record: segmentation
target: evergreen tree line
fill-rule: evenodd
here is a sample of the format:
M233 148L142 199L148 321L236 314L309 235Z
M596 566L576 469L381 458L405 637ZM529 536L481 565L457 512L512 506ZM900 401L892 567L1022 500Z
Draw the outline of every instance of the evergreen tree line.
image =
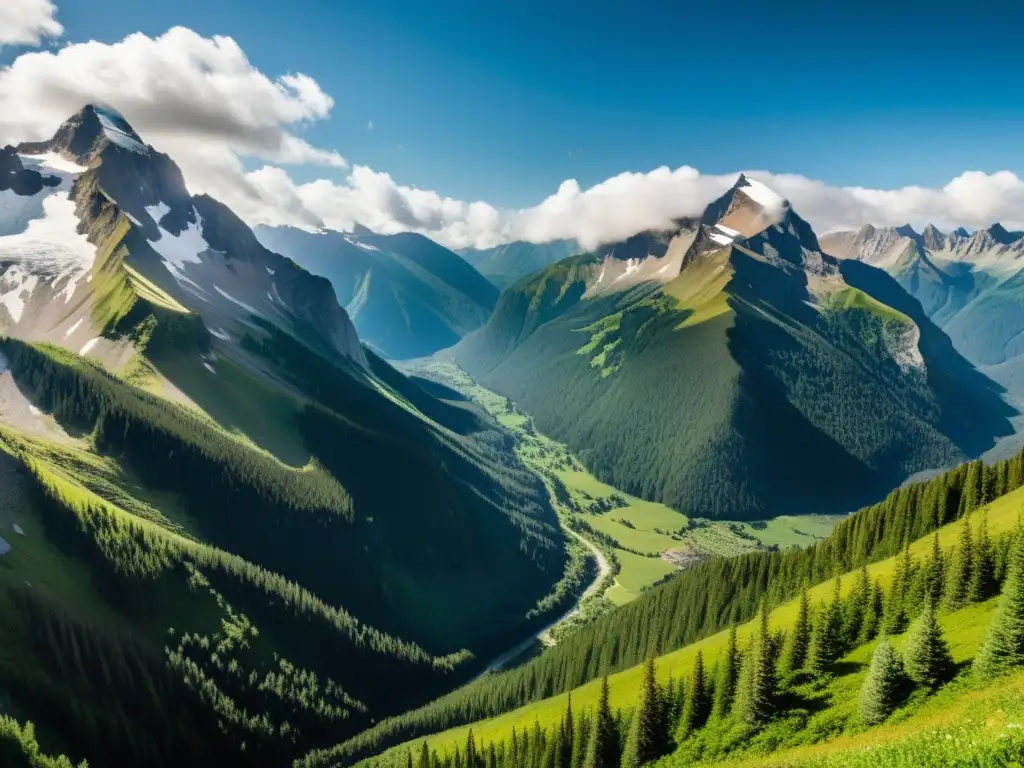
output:
M936 535L931 552L919 562L906 549L899 557L888 592L871 579L866 568L859 569L853 589L843 597L840 578L835 580L831 599L812 609L806 588L801 593L797 617L789 632L771 630L767 604L760 610L757 626L745 648L739 648L735 624L731 627L725 647L710 669L699 650L688 678L658 683L653 660L647 660L634 708L613 712L609 706L608 677L604 678L595 711L573 713L571 695L559 724L545 729L537 721L529 731L496 743L477 743L471 729L464 746L439 755L425 740L414 754L390 755L381 764L414 764L419 768L636 768L662 757L713 724L739 724L748 738L800 700L793 697L792 686L835 673L838 661L854 647L877 640L859 698L859 721L868 726L883 722L916 687L933 693L958 673L939 621L939 615L991 597L999 591L999 573L1006 573L1001 601L970 672L982 681L1024 667L1024 529L1020 528L996 542L989 539L983 517L973 538L969 519L962 523L966 533L949 554L939 550ZM902 653L895 650L888 636L907 631ZM313 766L323 764L309 758L302 765Z
M758 551L734 557L709 557L641 595L638 599L563 638L558 645L517 668L477 681L414 711L382 723L335 748L335 754L346 760L377 754L395 744L507 712L532 701L546 698L676 649L731 625L753 619L761 602L775 604L798 595L804 585L816 583L901 552L912 541L971 512L994 498L1020 487L1024 474L1024 452L990 466L974 460L926 481L899 488L878 503L857 512L837 524L830 536L809 546L778 551ZM920 609L920 583L907 575L908 598L919 601L908 607Z

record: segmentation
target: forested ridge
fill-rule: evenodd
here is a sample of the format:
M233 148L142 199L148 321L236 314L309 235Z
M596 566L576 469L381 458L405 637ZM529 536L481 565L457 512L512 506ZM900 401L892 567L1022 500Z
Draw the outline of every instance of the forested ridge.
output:
M524 279L504 292L489 322L454 348L456 362L485 386L516 401L544 433L569 445L597 477L627 492L694 516L757 520L782 514L844 513L875 501L916 471L969 460L990 448L995 438L1010 433L1013 409L1003 401L999 388L967 364L914 301L882 271L863 265L834 267L837 295L860 300L834 301L816 295L802 267L758 254L803 250L790 234L769 229L762 240L707 256L732 276L699 307L675 295L715 271L698 260L664 287L651 283L620 291L584 295L595 276L597 254L576 255Z
M760 604L774 605L797 594L805 585L817 583L901 552L907 544L1024 484L1024 452L990 466L975 460L925 481L899 488L877 504L862 509L840 522L829 537L807 548L759 551L734 557L714 557L703 560L637 599L562 639L557 646L517 668L478 681L413 712L390 719L330 751L313 756L318 760L346 762L379 753L387 747L447 728L484 719L580 686L590 680L631 667L755 616Z
M82 474L81 448L45 444L9 431L0 432L0 449L18 461L38 528L31 535L66 559L58 568L89 575L80 585L87 596L68 602L48 586L38 589L15 579L2 588L5 653L0 652L0 685L60 751L93 764L184 765L224 753L224 764L250 764L255 750L270 764L281 764L443 692L471 673L480 659L564 607L581 581L579 559L567 560L541 483L510 457L507 435L491 427L476 409L438 400L374 357L375 380L361 380L280 332L246 342L261 355L299 371L293 383L310 398L296 401L295 423L316 459L297 470L214 426L209 420L134 387L92 363L56 348L0 338L0 348L20 389L67 430L128 473L114 486ZM475 606L461 618L436 601ZM408 603L419 602L418 614L395 606L397 588ZM426 646L410 638L429 628ZM175 717L160 716L163 705L174 708ZM166 507L149 509L153 497Z

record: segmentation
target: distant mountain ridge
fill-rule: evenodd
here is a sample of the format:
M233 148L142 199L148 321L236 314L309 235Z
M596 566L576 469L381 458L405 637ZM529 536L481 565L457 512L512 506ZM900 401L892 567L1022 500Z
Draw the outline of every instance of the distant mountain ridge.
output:
M1015 412L1003 402L999 388L967 364L911 297L880 269L839 260L825 253L812 228L795 213L786 200L758 182L741 175L732 189L708 206L701 218L670 232L645 234L555 263L505 290L488 324L456 346L456 360L486 385L520 402L544 431L568 442L598 476L630 492L698 516L759 518L784 513L845 511L878 498L912 472L976 455L1012 430L1007 418Z
M920 301L925 311L950 337L964 355L1018 395L1024 392L1024 342L1021 335L1024 330L1024 274L1024 232L1012 232L997 223L970 233L961 227L948 234L929 224L920 235L908 225L898 228L878 228L867 226L856 232L838 232L823 239L825 249L841 258L860 260L886 270L912 295Z
M486 249L463 249L457 252L484 276L500 289L503 290L524 277L555 262L582 251L577 242L573 240L556 240L544 243L533 243L522 241L516 241Z
M255 229L256 236L266 247L289 257L311 272L327 277L333 285L339 301L347 310L363 340L388 357L402 359L425 356L454 344L467 333L481 326L493 310L499 291L472 267L454 253L419 234L378 235L365 228L350 234L324 230L314 233L288 227L277 228L261 226Z

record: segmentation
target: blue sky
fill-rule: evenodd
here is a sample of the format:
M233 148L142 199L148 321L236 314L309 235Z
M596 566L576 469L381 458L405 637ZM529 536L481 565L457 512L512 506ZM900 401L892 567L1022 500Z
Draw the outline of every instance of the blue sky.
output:
M911 10L886 3L808 3L567 2L439 0L377 0L373 2L202 0L149 3L136 0L74 0L58 3L65 43L94 39L112 43L137 30L153 37L178 24L204 35L225 34L236 39L256 67L271 76L298 71L311 75L336 102L330 118L306 128L301 135L315 145L336 149L352 162L386 170L398 181L462 199L515 207L534 204L572 177L585 187L620 172L689 164L708 174L749 168L800 174L832 184L888 188L913 184L939 186L966 169L1024 171L1024 108L1019 30L1024 14L1006 4L971 3L956 9ZM292 174L301 181L324 172L298 168ZM18 51L5 47L0 63L7 63Z

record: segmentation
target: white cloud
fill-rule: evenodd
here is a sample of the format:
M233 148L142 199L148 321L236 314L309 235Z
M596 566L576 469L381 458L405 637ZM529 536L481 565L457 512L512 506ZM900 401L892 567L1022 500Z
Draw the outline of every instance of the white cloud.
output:
M288 223L308 227L319 221L334 229L350 230L355 221L383 233L416 230L454 248L488 247L511 240L543 241L574 238L586 246L623 239L644 229L670 227L674 218L701 213L705 205L730 187L740 172L710 176L686 166L671 170L665 166L646 173L623 173L584 190L574 179L563 182L556 192L531 208L501 209L484 202L466 202L398 184L389 175L356 165L342 184L324 179L297 185L280 169L265 168L247 176L275 181L247 215L255 223ZM947 230L960 225L978 229L999 220L1010 229L1024 229L1024 181L1009 172L994 173L966 172L940 188L907 187L893 190L836 187L798 175L748 170L748 174L783 194L819 234L860 227L866 222L881 226L910 223L920 229L929 222ZM287 201L289 215L282 214L281 201Z
M105 104L121 112L143 138L160 150L167 152L180 164L193 191L252 196L254 191L244 189L241 158L251 156L274 162L345 167L345 160L336 152L315 147L297 134L305 124L328 117L334 102L313 79L303 74L288 74L272 79L255 68L235 41L227 37L206 38L179 26L154 39L138 32L115 44L95 42L69 44L58 51L25 52L0 72L0 143L48 138L60 123L87 103ZM236 183L243 188L231 191Z
M250 223L350 229L357 222L383 233L415 230L454 248L486 247L517 239L541 242L562 238L575 239L587 246L622 239L643 229L669 226L675 217L695 214L734 182L738 173L708 176L688 166L621 173L587 189L570 179L537 205L522 209L500 208L482 201L464 201L397 183L389 174L356 164L343 178L297 183L278 163L347 167L339 153L312 145L300 136L303 125L328 118L335 103L310 76L295 73L271 78L254 67L234 40L226 37L205 38L186 28L174 28L156 39L137 33L116 44L93 42L70 44L55 52L26 52L0 71L0 143L48 137L62 121L87 102L105 104L119 110L148 142L171 155L181 166L191 190L217 196ZM892 190L835 187L796 174L749 173L786 196L820 234L867 223L983 227L998 219L1011 228L1024 228L1024 182L1012 173L965 172L941 188L908 187ZM246 172L243 158L262 158L264 167ZM60 33L51 10L45 34ZM11 0L0 0L6 13Z
M64 31L63 26L54 18L57 10L52 0L1 0L0 5L0 45L39 45L45 37L60 37Z

